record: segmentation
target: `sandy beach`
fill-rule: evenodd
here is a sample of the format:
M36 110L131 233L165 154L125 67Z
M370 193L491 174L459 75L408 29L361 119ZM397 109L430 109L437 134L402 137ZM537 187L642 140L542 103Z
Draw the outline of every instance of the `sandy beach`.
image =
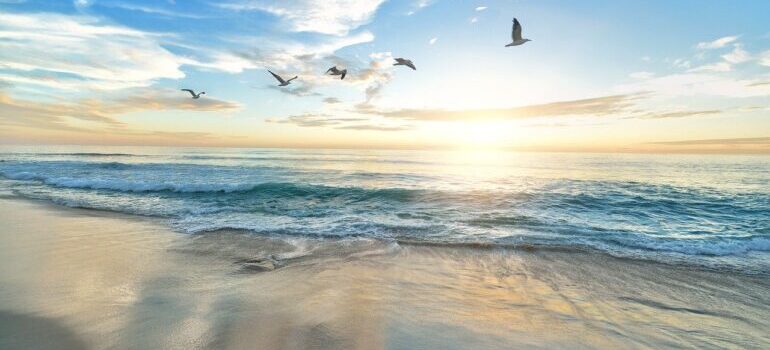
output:
M767 348L770 344L770 298L767 293L770 283L765 277L727 274L648 262L614 258L602 254L551 250L421 246L365 239L340 241L304 239L293 243L235 231L190 235L171 231L159 220L91 210L64 208L45 203L5 197L0 203L0 348L7 349L392 349L621 348Z

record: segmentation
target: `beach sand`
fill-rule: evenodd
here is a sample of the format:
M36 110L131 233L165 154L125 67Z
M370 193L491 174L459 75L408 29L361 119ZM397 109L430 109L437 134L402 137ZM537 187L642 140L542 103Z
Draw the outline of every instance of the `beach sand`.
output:
M363 239L341 241L300 238L268 238L242 232L224 231L193 235L174 232L161 219L126 216L113 213L57 207L49 204L7 197L0 200L0 349L499 349L522 348L770 348L770 281L764 276L743 275L613 257L597 253L553 250L423 246Z

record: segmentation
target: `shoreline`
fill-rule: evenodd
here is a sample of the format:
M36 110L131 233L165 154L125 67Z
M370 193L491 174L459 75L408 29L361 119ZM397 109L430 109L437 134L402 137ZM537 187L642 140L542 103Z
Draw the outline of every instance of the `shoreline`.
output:
M330 236L271 234L264 234L247 229L233 228L225 228L191 233L178 231L167 224L168 217L135 213L127 213L117 210L112 210L105 208L95 208L67 205L44 199L30 198L13 194L6 194L0 193L0 200L28 202L48 207L53 210L67 210L82 211L82 215L103 216L113 216L129 220L145 220L163 226L162 230L185 236L194 236L230 232L241 233L249 235L255 239L298 239L328 241L336 241L352 239L372 239L386 245L391 244L402 246L427 247L441 249L463 249L495 251L525 252L529 253L540 252L556 252L576 254L596 254L608 259L615 259L641 263L658 264L674 268L684 268L690 270L720 273L736 273L742 275L760 277L770 277L770 262L766 269L749 270L719 261L715 261L708 264L692 260L691 256L674 252L661 251L661 260L638 254L617 254L588 245L565 245L541 244L530 242L515 243L497 242L452 242L421 240L395 237L386 239L374 237L368 238L360 236ZM698 257L715 258L733 258L729 255L710 255L706 254ZM760 252L751 252L743 256L760 255ZM765 256L770 257L768 252Z
M370 239L341 240L285 239L228 231L191 235L176 232L154 219L88 209L62 208L46 201L0 198L0 220L7 228L0 236L0 330L0 348L28 348L40 344L86 344L85 348L274 348L281 349L324 348L387 349L430 348L555 348L768 347L770 339L764 330L770 327L770 280L761 277L728 274L596 254L538 250L483 249L392 244ZM27 333L11 334L12 324L23 321L31 325Z

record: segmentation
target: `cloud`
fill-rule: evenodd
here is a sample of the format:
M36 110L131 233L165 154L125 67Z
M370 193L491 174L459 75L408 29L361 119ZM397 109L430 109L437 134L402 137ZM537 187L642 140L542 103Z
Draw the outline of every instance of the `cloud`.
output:
M313 91L313 85L306 83L298 83L291 86L293 87L282 87L275 85L268 85L267 88L275 90L280 92L286 94L299 97L312 96L321 96L321 94L317 92Z
M93 17L52 14L20 14L0 13L0 66L14 76L27 79L31 82L53 88L69 87L108 90L132 87L148 86L160 79L180 79L186 75L180 70L183 60L163 48L157 41L158 35L115 25L108 25Z
M429 45L433 45L437 42L438 38L436 37L434 37L429 40Z
M469 20L470 23L476 23L478 21L478 17L474 17L476 16L472 17Z
M744 63L753 59L751 55L746 51L744 50L742 45L736 42L732 51L720 56L722 61L693 68L688 71L695 72L727 72L732 70L734 65Z
M306 113L308 114L294 115L281 119L269 119L266 121L273 123L291 124L303 127L318 127L333 126L351 122L367 121L367 118L351 117L347 118L343 117L333 117L327 114L320 114Z
M770 85L770 81L756 81L758 82L753 82L746 85L749 87L754 87L765 86Z
M307 114L295 115L279 119L268 119L267 121L273 123L290 124L302 127L329 127L340 130L382 131L402 131L412 129L412 126L404 125L393 125L375 124L371 122L370 118L358 117L337 117L327 114L323 114L305 113Z
M718 63L709 64L696 67L687 71L689 72L727 72L732 70L732 65L727 62L716 62Z
M695 46L699 49L716 49L721 48L737 40L739 36L727 36L715 40L710 42L700 42Z
M756 137L752 138L741 138L719 139L710 139L692 140L674 141L652 142L648 144L671 145L689 146L694 145L755 145L770 146L770 137Z
M396 126L372 125L366 124L358 124L356 125L352 125L337 127L334 129L347 130L357 130L380 131L404 131L413 129L413 126L406 126L402 125Z
M479 120L510 120L536 118L586 115L595 116L603 116L623 113L629 111L636 101L645 95L641 93L617 95L567 101L563 101L541 104L499 109L487 109L457 110L451 111L439 109L405 109L390 111L382 111L371 109L368 113L381 115L390 118L425 121L453 121L460 120L464 121Z
M15 99L0 91L0 125L25 127L40 129L71 130L90 131L86 129L71 125L70 121L76 121L76 124L88 123L93 127L124 128L125 124L119 121L116 117L128 113L148 111L180 110L214 112L232 112L241 109L240 104L206 97L198 100L193 100L183 93L172 90L152 90L117 99L83 99L72 102L44 102Z
M634 116L635 118L648 119L658 119L679 118L695 116L710 115L719 114L722 112L719 110L705 110L701 111L685 111L663 112L650 112L645 114L641 116Z
M766 66L770 67L770 50L767 50L762 53L759 60L760 65Z
M742 48L744 47L740 44L735 44L734 49L730 52L726 54L721 56L723 60L731 64L738 64L746 62L752 59L751 55L746 51Z
M614 89L620 93L629 93L637 91L652 91L656 96L669 97L712 96L725 97L746 97L767 96L770 92L770 86L748 86L756 81L736 79L722 74L712 74L700 72L689 72L666 75L642 80L637 80L629 84L619 86Z
M641 71L639 72L634 72L629 74L629 77L635 79L647 79L651 78L656 75L655 74L650 72Z
M475 10L476 11L483 11L487 9L487 7L485 6L478 6L480 7L476 7Z
M679 68L683 68L688 69L691 67L691 62L688 60L683 59L679 58L680 59L675 59L672 63L675 67Z
M429 6L430 5L435 1L433 0L417 0L413 1L412 6L413 9L407 12L407 16L410 16L416 13L424 8Z
M194 19L201 19L206 17L204 16L179 12L165 9L158 7L154 7L144 6L127 3L98 3L99 6L121 9L124 10L140 12L153 15L157 15L167 17L187 18Z
M327 59L336 59L334 53L343 48L373 41L375 36L367 31L344 37L327 37L310 44L288 41L279 42L268 40L256 40L248 38L231 38L230 40L241 45L256 46L261 48L249 50L240 50L229 52L219 52L211 56L208 61L196 60L188 60L186 64L202 68L223 71L231 73L239 73L248 69L290 69L298 75L304 75L303 80L308 83L311 79L314 83L328 81L317 78L317 71L321 70L325 71L327 67L323 67L328 63Z
M333 97L327 97L323 99L323 102L329 104L336 104L341 102L341 100L337 98Z
M368 23L384 0L244 0L219 4L218 7L239 11L251 11L255 10L269 13L283 19L291 31L300 32L312 32L342 36L347 35L351 30Z

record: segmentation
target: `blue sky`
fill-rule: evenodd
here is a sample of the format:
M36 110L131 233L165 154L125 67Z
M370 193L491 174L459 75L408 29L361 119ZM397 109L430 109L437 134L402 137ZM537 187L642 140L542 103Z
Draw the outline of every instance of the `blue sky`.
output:
M86 0L66 1L0 0L0 142L8 143L66 143L304 147L469 148L486 147L540 150L614 151L770 151L770 27L767 23L770 1L675 1L573 1L285 0L170 1ZM524 35L533 42L507 49L513 16L522 22ZM288 88L278 88L265 69L300 78ZM333 64L351 71L344 82L322 73ZM393 57L408 57L416 63L417 71L392 66ZM178 91L181 87L207 91L206 97L194 101Z

